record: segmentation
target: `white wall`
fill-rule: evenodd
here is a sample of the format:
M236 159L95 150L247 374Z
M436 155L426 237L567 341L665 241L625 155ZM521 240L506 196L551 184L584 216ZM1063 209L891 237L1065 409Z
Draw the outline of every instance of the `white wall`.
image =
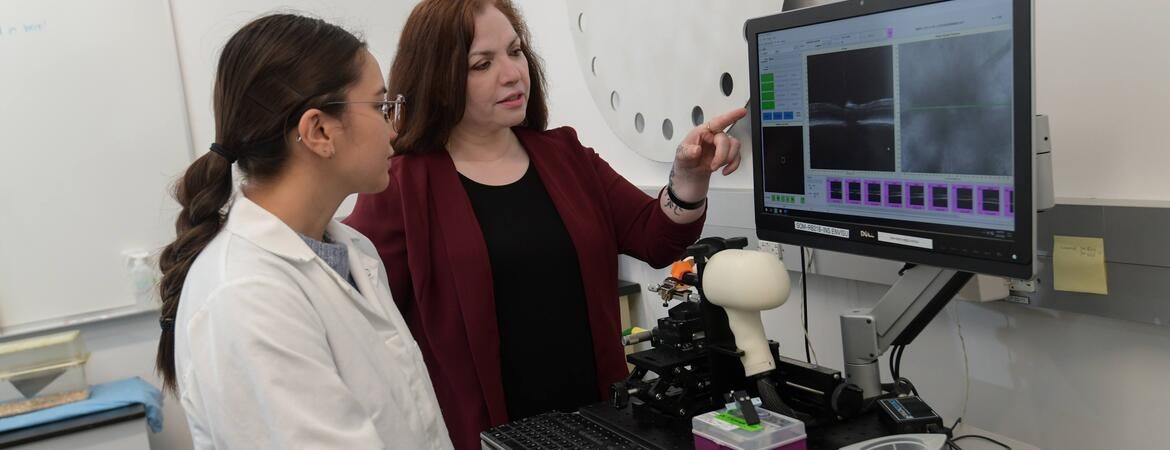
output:
M1051 115L1056 196L1079 199L1101 199L1113 204L1120 200L1170 200L1170 178L1163 173L1170 164L1170 153L1164 133L1166 117L1170 117L1170 58L1166 57L1164 46L1170 39L1170 3L1154 0L1135 0L1120 2L1085 0L1036 0L1036 63L1038 112Z
M983 304L956 302L946 309L905 352L903 369L930 403L950 421L964 413L964 422L1047 449L1164 448L1164 405L1170 402L1170 389L1165 388L1165 374L1170 372L1170 329L1128 322L1001 303ZM1065 197L1136 200L1166 200L1170 195L1163 173L1169 162L1162 140L1156 138L1170 100L1170 59L1159 57L1170 17L1170 5L1150 0L1117 3L1082 0L1037 0L1038 111L1051 115L1056 155L1057 195ZM626 148L609 130L594 106L576 61L564 3L534 0L522 2L539 50L549 63L552 124L569 124L622 174L638 185L662 185L669 167L643 158ZM838 315L846 309L873 306L887 286L815 275L809 278L810 329L821 365L842 368ZM797 294L786 305L764 315L769 336L781 343L783 354L804 359ZM620 276L645 285L661 281L666 274L624 257ZM666 313L660 304L644 295L636 318L644 328ZM751 188L750 174L745 171L713 182L716 187ZM711 217L708 226L743 227L751 217ZM960 322L970 367L968 397L959 328ZM794 289L799 274L792 274ZM739 228L745 236L753 230Z

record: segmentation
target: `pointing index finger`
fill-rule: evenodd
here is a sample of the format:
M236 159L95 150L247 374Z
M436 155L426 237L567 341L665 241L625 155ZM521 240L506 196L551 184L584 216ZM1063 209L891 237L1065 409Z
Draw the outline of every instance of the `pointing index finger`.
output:
M714 118L707 123L709 131L713 133L718 133L722 132L731 125L746 116L747 110L743 108L736 108L736 109L726 112Z

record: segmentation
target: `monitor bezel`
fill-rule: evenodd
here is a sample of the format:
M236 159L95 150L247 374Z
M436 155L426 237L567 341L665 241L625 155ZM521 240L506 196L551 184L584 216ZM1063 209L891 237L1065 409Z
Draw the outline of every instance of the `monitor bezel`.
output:
M1034 144L1033 130L1034 110L1033 11L1032 0L1012 0L1014 129L1013 144L1015 152L1015 232L1009 248L1016 260L968 256L862 240L858 235L858 227L849 227L850 235L848 239L796 231L793 217L764 213L764 198L762 149L758 144L762 134L760 95L758 46L758 34L925 5L956 0L845 0L823 5L748 20L743 27L748 44L751 99L749 110L752 129L755 219L758 238L764 240L906 262L949 268L976 273L1028 279L1035 275ZM828 224L833 222L820 219L799 218L804 222L815 224ZM941 233L921 230L922 238ZM964 238L974 245L980 238ZM858 222L848 222L854 225L866 226ZM971 244L972 252L979 247Z

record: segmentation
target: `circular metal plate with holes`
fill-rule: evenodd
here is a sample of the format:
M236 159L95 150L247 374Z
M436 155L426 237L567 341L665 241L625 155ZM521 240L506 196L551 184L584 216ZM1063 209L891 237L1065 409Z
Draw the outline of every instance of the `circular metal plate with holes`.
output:
M707 0L667 0L609 1L567 0L570 26L582 70L593 99L611 129L631 149L654 161L672 162L677 145L691 129L711 117L747 104L750 93L747 47L742 28L746 19L780 12L780 0L737 0L730 2ZM745 118L736 127L749 127Z

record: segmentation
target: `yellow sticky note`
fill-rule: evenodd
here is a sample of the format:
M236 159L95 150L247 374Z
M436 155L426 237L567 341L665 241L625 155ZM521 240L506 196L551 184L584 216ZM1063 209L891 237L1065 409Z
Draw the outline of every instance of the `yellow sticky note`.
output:
M1054 288L1059 291L1078 292L1108 295L1106 270L1104 255L1104 243L1102 238L1061 236L1057 235L1054 239L1053 253L1054 267Z

